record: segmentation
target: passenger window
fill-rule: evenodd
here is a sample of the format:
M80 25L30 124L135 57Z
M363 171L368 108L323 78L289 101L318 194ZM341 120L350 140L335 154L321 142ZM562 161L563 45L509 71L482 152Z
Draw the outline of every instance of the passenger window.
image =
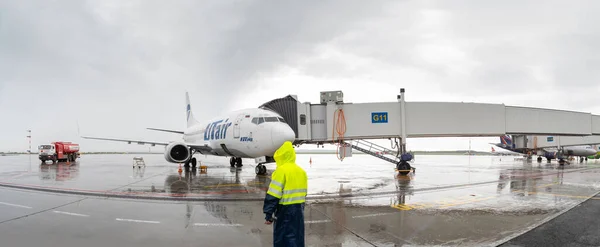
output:
M259 124L264 123L262 122L266 122L265 121L263 117L260 117L258 123Z
M300 117L300 124L302 125L306 125L306 116L305 114L301 114Z
M259 118L253 118L252 121L253 124L259 124Z
M277 117L266 117L265 120L267 122L278 122Z

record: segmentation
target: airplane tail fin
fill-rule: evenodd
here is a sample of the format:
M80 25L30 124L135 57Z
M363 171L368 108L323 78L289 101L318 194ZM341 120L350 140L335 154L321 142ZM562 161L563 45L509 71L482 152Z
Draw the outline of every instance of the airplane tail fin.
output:
M187 123L187 127L189 127L198 123L199 122L195 119L191 110L191 106L188 92L186 92L186 111Z
M505 135L500 137L500 140L502 144L508 147L512 147L512 140L509 135Z

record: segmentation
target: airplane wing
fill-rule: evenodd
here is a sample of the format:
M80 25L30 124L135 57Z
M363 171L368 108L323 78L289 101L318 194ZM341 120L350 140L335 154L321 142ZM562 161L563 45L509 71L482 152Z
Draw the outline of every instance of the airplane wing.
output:
M158 145L166 146L170 143L164 142L160 142L144 141L140 140L120 139L106 138L90 137L82 136L82 138L87 139L100 140L113 141L126 142L129 144L136 143L140 145L143 145L148 144L153 146Z
M187 143L185 144L191 148L191 149L199 151L199 153L204 154L211 154L213 150L211 147L205 144L204 145L198 144L191 144Z
M151 130L165 132L180 134L184 134L184 131L172 130L164 129L152 128L148 128L146 129Z
M135 143L140 145L144 145L148 144L152 146L160 145L165 146L169 145L169 142L159 142L147 141L139 140L123 139L107 138L91 137L83 136L81 137L85 139L102 140L109 141L128 142L126 143L131 144ZM209 146L206 144L189 143L185 143L185 145L189 146L191 149L196 150L203 154L207 154L212 153L213 149Z

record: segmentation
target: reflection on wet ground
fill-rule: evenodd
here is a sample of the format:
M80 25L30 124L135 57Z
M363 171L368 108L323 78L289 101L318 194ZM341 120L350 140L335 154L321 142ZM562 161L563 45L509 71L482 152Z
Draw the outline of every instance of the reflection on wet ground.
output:
M480 246L514 236L539 222L576 205L600 191L600 167L592 162L561 167L556 164L534 164L502 158L432 157L419 157L418 174L398 176L385 164L370 163L372 158L359 156L343 164L315 155L309 157L299 156L298 162L302 167L304 160L313 160L312 166L303 166L309 175L309 198L305 213L307 244L314 246L359 246L438 245L463 245ZM88 233L85 228L76 228L81 220L92 220L108 229L91 233L91 238L117 245L140 246L155 246L174 245L169 240L177 239L181 245L188 245L200 237L221 240L217 246L269 246L272 242L272 228L263 225L262 199L270 181L269 176L256 176L251 164L238 169L216 161L203 161L208 170L185 170L178 174L178 166L165 164L160 157L145 157L147 166L131 168L129 156L112 156L84 157L75 163L33 166L28 170L27 157L13 157L0 159L0 186L21 185L30 189L49 188L64 189L64 194L36 194L35 198L23 190L0 189L0 206L7 211L0 221L0 236L15 245L35 244L34 239L7 237L9 233L21 236L26 232L37 232L43 236L47 234L44 229L51 223L61 223L74 231L63 240L75 244L78 235ZM84 197L72 194L73 191L93 191L101 194L146 195L159 197L162 201L107 200L102 197ZM55 208L50 211L21 219L30 209L38 211L47 208ZM185 202L168 202L164 198L191 199ZM134 232L137 237L133 240L122 236ZM102 236L117 236L108 240L102 240ZM52 214L60 214L64 217L57 218ZM231 236L223 240L217 236ZM77 203L65 204L69 200ZM123 222L130 222L129 228Z

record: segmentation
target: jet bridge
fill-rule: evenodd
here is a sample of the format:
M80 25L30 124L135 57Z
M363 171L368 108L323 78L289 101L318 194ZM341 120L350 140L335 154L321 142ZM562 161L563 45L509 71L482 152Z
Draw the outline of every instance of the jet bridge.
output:
M405 102L405 90L401 89L396 102L345 103L342 91L321 92L320 102L315 104L309 102L301 103L294 94L264 103L260 108L276 112L282 116L294 131L296 135L295 144L314 144L335 143L340 144L340 150L352 146L345 141L375 139L399 139L400 143L395 157L402 161L413 157L407 156L401 157L406 151L406 138L425 137L482 137L507 135L570 136L587 138L587 142L592 142L599 138L591 135L600 135L600 116L589 113L539 108L508 106L501 104L442 102Z

